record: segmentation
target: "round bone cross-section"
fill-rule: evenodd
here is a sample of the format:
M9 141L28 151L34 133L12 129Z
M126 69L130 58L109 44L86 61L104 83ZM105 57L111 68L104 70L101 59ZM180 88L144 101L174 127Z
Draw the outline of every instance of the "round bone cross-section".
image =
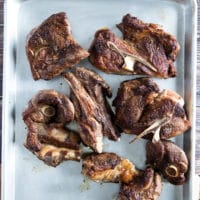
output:
M35 154L38 158L42 160L47 164L54 167L61 163L64 160L80 160L81 152L79 145L80 143L80 139L78 135L72 131L68 130L65 126L69 123L74 119L74 107L72 103L68 98L68 97L53 90L42 90L35 96L30 100L27 108L23 113L23 119L28 128L28 132L26 140L24 145L28 149Z
M31 118L34 122L49 124L56 124L62 126L63 126L70 122L74 119L74 107L72 103L67 96L64 95L59 93L54 90L43 90L39 92L38 93L38 94L29 101L28 107L23 113L23 118L25 122L27 118Z

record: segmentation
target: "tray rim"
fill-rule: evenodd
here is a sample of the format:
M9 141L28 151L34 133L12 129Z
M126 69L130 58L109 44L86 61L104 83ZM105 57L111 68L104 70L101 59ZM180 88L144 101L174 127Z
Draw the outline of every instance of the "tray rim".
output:
M7 39L9 34L9 30L12 29L13 25L9 18L9 13L10 15L12 9L17 7L19 8L21 3L25 2L27 0L4 0L4 32L3 63L3 90L2 113L2 161L1 192L1 200L7 199L7 194L9 187L6 183L9 182L7 178L10 177L14 179L14 171L8 177L8 170L6 165L9 164L8 157L9 152L5 151L9 148L6 144L8 144L10 135L6 134L7 130L6 122L9 118L9 112L7 112L9 109L9 100L11 99L10 94L10 90L8 90L8 80L7 76L9 71L6 67L10 62L10 56L9 51L14 50L9 48L12 46L12 42ZM195 199L197 196L194 190L195 182L195 150L196 138L195 134L196 128L196 83L197 49L196 51L197 45L197 0L164 0L167 1L175 2L179 4L187 2L191 6L193 11L191 15L192 15L192 30L191 49L191 58L190 65L193 66L191 74L191 79L192 93L191 97L192 101L191 100L192 105L191 109L192 117L192 125L190 137L191 152L190 161L190 171L189 188L190 196L189 194L191 200ZM14 200L15 194L11 194ZM13 96L16 97L12 93Z

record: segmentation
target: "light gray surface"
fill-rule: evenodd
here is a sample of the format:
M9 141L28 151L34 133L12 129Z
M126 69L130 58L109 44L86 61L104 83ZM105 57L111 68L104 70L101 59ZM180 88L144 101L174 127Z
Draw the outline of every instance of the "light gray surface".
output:
M160 87L175 90L185 97L186 102L191 121L194 120L192 110L195 103L193 97L194 78L195 70L190 70L195 68L195 55L191 56L192 51L195 45L194 41L196 36L193 34L194 28L193 1L186 1L186 4L175 3L172 1L151 1L152 0L136 1L127 0L125 1L104 0L100 1L94 0L62 0L52 1L48 0L40 1L21 1L7 0L7 17L5 35L8 40L5 41L4 80L3 129L4 135L3 140L3 178L4 182L2 190L3 200L21 200L25 199L34 200L41 200L46 199L51 200L58 199L103 200L114 199L119 189L119 185L115 184L99 184L88 181L84 185L82 176L80 173L82 164L74 162L65 162L56 168L52 168L45 165L23 147L23 143L26 133L25 126L21 118L21 114L30 98L39 90L52 88L64 93L68 93L68 85L61 78L57 78L51 81L33 81L27 59L25 53L25 42L26 36L32 28L38 25L51 14L62 11L66 12L71 23L73 35L80 44L87 49L89 46L96 30L103 27L108 27L121 37L120 33L115 26L116 23L120 22L123 15L130 13L147 22L157 23L163 26L165 30L176 36L181 45L181 50L176 63L178 70L178 78L165 80L153 79L158 83ZM179 146L183 146L189 157L191 165L189 181L184 185L184 193L182 186L174 186L165 182L163 185L163 190L160 199L179 199L192 200L192 184L194 172L194 134L193 129L183 136L177 137L175 141ZM145 141L141 140L129 146L128 142L132 138L131 136L123 135L120 142L116 143L106 140L105 143L104 151L113 151L120 155L128 158L140 168L144 168L145 154ZM109 75L97 70L99 74L103 76L112 87L114 97L121 81L134 78L131 76L125 76ZM79 65L94 69L86 60ZM17 52L16 57L16 64L15 61L15 52Z

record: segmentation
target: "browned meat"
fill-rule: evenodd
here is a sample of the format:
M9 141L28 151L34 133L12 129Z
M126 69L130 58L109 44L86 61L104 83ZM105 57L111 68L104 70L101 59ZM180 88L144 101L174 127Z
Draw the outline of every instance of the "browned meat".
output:
M64 74L65 80L67 80L71 88L71 98L74 104L76 112L75 116L79 126L80 131L80 135L84 143L90 147L98 153L102 152L102 148L103 142L102 144L103 135L107 135L109 139L118 140L119 135L118 131L112 122L112 118L111 117L113 114L106 99L106 96L110 97L111 95L110 87L107 84L100 76L93 72L82 67L76 68L76 73L67 72L69 73Z
M85 58L89 55L87 51L82 48L72 37L70 25L66 16L65 13L59 13L52 15L47 19L38 27L32 30L28 36L26 46L26 51L28 59L30 64L33 77L35 80L42 79L49 80L62 73L65 69L73 66L80 61Z
M159 198L162 188L162 186L161 177L150 168L148 168L144 171L139 171L137 175L133 176L133 178L131 182L127 183L121 183L120 191L118 196L117 200L155 200Z
M160 127L160 138L163 139L171 138L183 133L190 128L190 121L187 120L185 111L183 107L184 105L184 101L181 96L173 91L167 90L162 91L164 92L159 93L159 95L146 107L142 117L140 121L140 123L145 124L151 124L152 126L152 121L155 125L160 119L164 119L164 124L163 122L160 126L158 122L158 127Z
M118 182L122 181L124 182L128 182L133 179L132 178L133 176L136 172L135 166L127 159L122 158L117 155L118 154L112 153L103 153L99 154L93 153L87 155L83 158L82 167L82 173L85 177L86 176L94 181L101 182Z
M73 120L75 111L74 112L74 107L72 103L67 96L64 95L59 93L54 90L42 90L32 98L29 102L28 107L23 113L23 118L25 122L27 118L31 118L34 122L51 124L55 124L62 127Z
M147 164L149 164L154 168L160 172L161 172L164 177L170 182L173 184L178 185L182 185L186 181L185 174L187 173L188 169L188 160L183 150L176 146L173 142L165 140L160 140L162 141L152 142L149 141L146 146L146 150Z
M42 160L48 165L55 167L65 160L74 160L79 161L81 157L81 151L79 146L80 142L80 139L77 134L64 128L57 128L53 127L47 128L44 124L38 123L36 123L30 120L30 122L26 121L27 125L29 122L30 124L28 127L28 134L24 145L28 149L35 154L38 158Z
M135 166L128 160L120 157L114 153L105 153L97 154L93 153L87 155L83 158L82 169L82 174L95 181L108 182L116 182L116 183L120 182L121 184L120 192L118 196L118 200L156 200L159 196L161 192L162 188L161 177L150 168L148 168L144 171L139 170L135 169Z
M157 84L150 79L148 78L141 78L139 79L134 79L129 81L125 81L121 83L120 87L118 90L117 96L113 102L113 104L116 108L116 121L125 132L131 132L130 130L134 129L135 125L140 119L141 118L145 108L147 104L152 101L153 97L157 95L159 91L159 88Z
M113 102L113 104L116 108L116 123L121 127L123 131L127 133L139 135L138 137L142 137L150 134L150 136L157 131L159 131L160 137L162 139L166 139L181 134L190 128L190 122L187 120L184 108L183 109L184 101L181 96L174 92L169 90L165 90L160 93L158 86L151 80L147 78L139 78L121 83L117 96Z
M24 145L28 149L35 154L38 158L42 160L47 164L52 166L56 166L64 160L80 160L81 152L79 145L80 144L80 140L79 136L75 133L65 128L65 125L70 122L74 119L74 109L73 105L69 99L64 95L60 94L53 90L43 90L30 100L27 108L23 113L23 119L26 124L28 128L28 132L26 140Z
M138 62L134 65L135 69L138 69L139 74L146 74L152 76L156 76L165 78L172 77L176 76L176 70L173 63L175 61L179 51L180 47L175 37L166 32L158 25L150 23L146 23L128 14L123 17L122 22L117 26L122 32L125 40L130 44L142 55L144 59L151 63L157 70L157 72L151 70L142 63Z
M143 58L143 55L139 54L135 48L130 46L128 43L122 40L109 30L107 29L102 29L98 31L97 31L94 39L89 50L90 54L90 55L89 59L92 64L101 70L107 72L107 73L124 74L141 74L134 66L136 61L138 61L146 65L149 69L149 70L156 71L158 70L149 62ZM144 74L146 73L141 73Z

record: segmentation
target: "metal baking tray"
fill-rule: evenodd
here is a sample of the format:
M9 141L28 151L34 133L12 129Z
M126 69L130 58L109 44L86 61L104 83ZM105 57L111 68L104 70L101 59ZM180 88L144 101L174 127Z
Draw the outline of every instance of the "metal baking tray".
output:
M3 110L2 153L2 200L42 200L46 199L51 200L75 199L84 200L106 200L115 199L119 190L119 184L99 184L85 179L81 174L81 163L71 161L63 163L56 168L46 166L43 162L37 159L33 154L26 150L23 144L27 131L22 120L21 114L30 98L39 90L52 88L67 94L69 93L69 88L66 82L60 77L50 81L40 80L35 82L32 78L30 69L25 52L25 42L27 34L49 16L54 13L62 11L66 12L70 21L74 38L85 48L88 49L96 30L103 27L108 27L121 37L121 33L117 29L115 25L120 22L123 15L130 13L146 22L156 23L162 25L165 30L176 36L181 46L181 49L177 60L175 64L178 70L178 77L165 80L154 79L162 89L171 89L176 91L184 97L189 118L192 123L192 128L183 135L177 137L173 140L186 151L190 164L190 168L188 176L188 180L184 186L176 186L164 181L160 200L194 200L194 195L195 151L195 86L196 64L196 22L197 8L195 0L126 0L122 1L118 0L58 0L54 1L50 0L6 0L5 5L4 59L3 80ZM128 144L132 136L123 134L120 142L111 142L105 139L104 151L112 151L131 160L139 168L143 169L145 166L145 140L138 141L132 145ZM112 88L114 97L121 81L138 77L136 76L128 76L112 75L106 74L92 67L87 60L78 64L90 68L94 69L104 78L105 78Z

